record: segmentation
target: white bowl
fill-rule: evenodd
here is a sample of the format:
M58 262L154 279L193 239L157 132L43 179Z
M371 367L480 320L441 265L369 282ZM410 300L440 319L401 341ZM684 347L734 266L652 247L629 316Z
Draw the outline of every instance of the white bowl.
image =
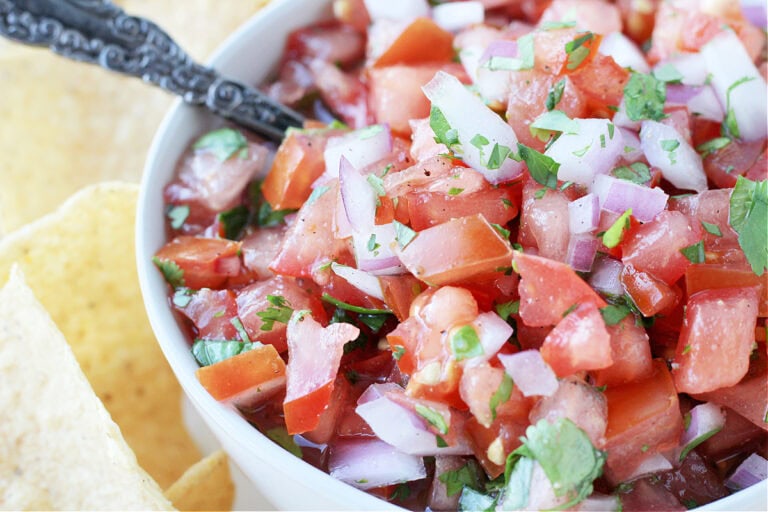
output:
M154 138L147 160L138 203L136 245L138 271L141 288L150 322L165 355L190 401L216 436L229 455L265 497L277 507L289 510L400 510L393 505L340 482L290 454L256 430L233 409L216 402L199 383L194 374L198 366L190 352L190 347L168 304L166 283L151 262L152 255L166 242L162 189L173 177L176 162L191 140L221 122L210 115L177 101L165 117ZM330 0L273 0L268 6L229 38L209 63L225 74L251 84L263 82L278 63L287 34L294 29L330 15ZM766 510L767 482L755 486L699 509L708 511L745 510Z

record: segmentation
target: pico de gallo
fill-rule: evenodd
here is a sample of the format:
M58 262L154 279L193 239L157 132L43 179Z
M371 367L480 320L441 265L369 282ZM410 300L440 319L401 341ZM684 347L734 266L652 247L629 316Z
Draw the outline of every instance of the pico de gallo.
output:
M291 33L270 95L314 118L302 129L290 129L279 147L227 126L199 135L179 161L176 176L164 189L169 242L153 258L170 286L169 302L188 333L199 380L215 399L236 406L253 426L290 452L352 486L413 510L686 510L717 500L766 478L768 435L766 320L768 313L768 215L765 5L754 24L736 1L512 0L455 1L335 0L332 19Z

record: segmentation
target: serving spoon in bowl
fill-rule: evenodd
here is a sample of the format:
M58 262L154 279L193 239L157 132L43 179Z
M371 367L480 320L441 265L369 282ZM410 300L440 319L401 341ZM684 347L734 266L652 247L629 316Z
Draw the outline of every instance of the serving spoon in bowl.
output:
M303 116L270 98L255 88L223 76L215 70L197 63L162 29L149 20L127 14L119 7L107 0L0 0L0 35L21 43L48 48L60 55L78 61L94 64L111 71L139 78L181 97L186 103L206 108L217 115L272 140L281 141L289 127L302 127L304 120Z

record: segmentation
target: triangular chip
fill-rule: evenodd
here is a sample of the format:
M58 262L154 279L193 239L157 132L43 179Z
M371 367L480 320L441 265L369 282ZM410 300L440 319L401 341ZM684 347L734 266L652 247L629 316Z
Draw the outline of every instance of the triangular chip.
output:
M157 343L148 321L139 289L134 250L134 223L138 184L109 183L85 188L71 198L55 212L0 239L0 286L12 264L18 262L30 287L69 341L74 354L96 393L120 428L142 467L164 488L170 485L190 466L200 459L200 453L185 428L181 413L181 389Z
M165 492L166 498L171 501L176 508L182 511L231 510L234 498L235 488L230 475L228 459L224 451L217 451L207 456L191 467L169 488Z
M134 455L123 439L119 429L91 388L60 331L26 285L20 271L14 268L6 286L0 290L0 373L3 381L0 387L0 408L4 413L0 426L0 509L69 510L171 510L170 504L163 496L158 486L139 466Z

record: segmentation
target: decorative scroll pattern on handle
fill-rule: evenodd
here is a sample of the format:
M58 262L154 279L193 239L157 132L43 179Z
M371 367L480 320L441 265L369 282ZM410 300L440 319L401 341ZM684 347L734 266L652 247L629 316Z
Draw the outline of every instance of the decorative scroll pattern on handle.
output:
M106 0L0 0L0 34L23 43L48 47L58 54L75 60L97 64L105 69L140 78L180 96L189 104L206 106L215 113L270 138L281 140L287 127L303 125L303 117L270 99L254 88L223 78L215 71L194 62L166 33L153 23L145 19L128 15L120 8Z

